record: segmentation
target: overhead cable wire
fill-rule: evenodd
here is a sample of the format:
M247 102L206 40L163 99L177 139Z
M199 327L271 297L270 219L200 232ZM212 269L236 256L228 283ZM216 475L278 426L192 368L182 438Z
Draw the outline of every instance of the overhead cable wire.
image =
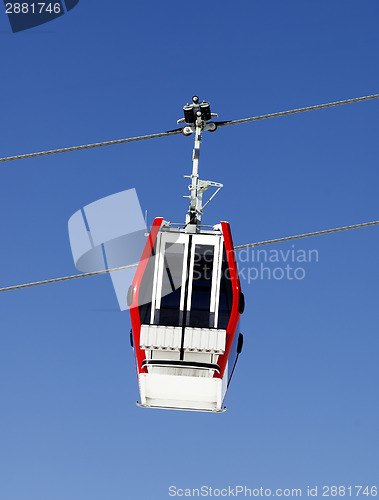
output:
M48 284L63 281L79 278L92 276L99 275L121 270L134 268L138 266L138 264L132 264L134 265L123 266L109 269L74 275L46 280L29 283L22 284L1 288L0 287L0 292L10 291L13 290L25 288L33 286Z
M320 231L282 238L275 239L259 242L236 246L235 245L234 250L240 250L246 248L260 246L273 243L276 243L294 240L312 236L316 236L326 234L348 230L371 226L378 225L379 221L373 221L371 222L364 223L348 226ZM53 283L63 281L79 278L104 274L121 270L135 268L138 264L124 266L98 271L69 276L34 282L0 288L0 292L8 291L40 285Z
M0 158L0 162L10 161L35 157L53 154L62 153L80 150L93 148L112 145L143 140L156 138L180 134L182 133L182 128L174 130L160 133L115 140L101 142L77 146L63 148L33 153L19 155Z
M238 250L246 248L260 246L275 243L283 242L288 241L314 236L333 233L348 230L377 225L379 224L379 220L370 222L353 225L337 228L325 230L309 233L292 236L288 237L280 238L259 242L242 245L236 246L235 245L234 250Z
M118 144L162 137L181 134L183 129L181 128L165 132L147 135L115 140L101 142L77 146L63 148L44 151L0 158L0 162L4 162L41 156L80 150ZM379 98L379 94L374 94L372 95L344 100L318 105L295 109L248 118L236 120L223 121L215 122L218 127L255 121L270 118L294 114L307 111L315 110L346 104L364 101Z
M308 111L315 110L332 107L344 104L354 103L374 99L379 98L379 94L374 94L372 95L344 100L323 104L306 107L285 111L274 113L248 118L236 120L216 122L217 126L219 127L256 121L269 118L284 116Z

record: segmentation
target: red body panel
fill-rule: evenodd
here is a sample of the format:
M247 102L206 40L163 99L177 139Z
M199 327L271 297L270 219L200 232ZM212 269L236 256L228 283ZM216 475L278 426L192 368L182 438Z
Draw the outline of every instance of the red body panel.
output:
M155 218L138 266L132 284L134 288L132 306L131 304L130 311L133 335L133 340L135 348L137 361L137 368L140 373L147 372L146 368L141 368L142 362L146 357L145 352L140 349L140 335L141 325L139 313L138 302L139 289L143 275L150 257L159 231L163 221L163 218Z
M238 310L239 295L241 291L240 283L234 249L229 223L225 222L221 222L221 226L223 235L225 248L228 262L230 276L233 292L233 300L231 314L226 331L226 339L225 354L218 357L218 364L220 368L220 373L215 373L214 378L222 378L225 370L226 365L239 321L240 314Z

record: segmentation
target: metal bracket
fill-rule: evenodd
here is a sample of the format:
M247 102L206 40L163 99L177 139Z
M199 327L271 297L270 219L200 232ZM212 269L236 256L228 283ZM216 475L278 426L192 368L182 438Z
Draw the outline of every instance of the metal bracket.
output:
M199 187L199 191L200 190L203 192L210 187L214 187L221 188L223 187L223 184L216 182L208 180L207 181L201 180L199 180L198 183Z
M211 122L207 123L203 122L203 126L201 128L202 131L208 131L212 132L216 131L217 127L217 123ZM183 135L188 136L195 132L196 130L196 126L194 125L186 125L182 130Z

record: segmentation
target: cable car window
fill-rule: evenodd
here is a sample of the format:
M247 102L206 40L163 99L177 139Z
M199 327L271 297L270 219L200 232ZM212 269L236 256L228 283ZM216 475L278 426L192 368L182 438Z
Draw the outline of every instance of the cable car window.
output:
M153 248L150 256L147 263L141 282L138 295L138 301L139 313L141 324L150 324L151 311L152 303L152 294L154 273L154 269L156 260L155 256L156 248L156 243Z
M191 303L191 308L189 316L189 322L188 326L206 328L213 327L214 313L211 314L210 309L212 282L214 254L214 245L195 245Z
M230 273L226 253L224 247L223 253L223 257L221 274L220 293L220 297L218 315L218 329L226 329L230 318L233 300L233 290L231 281L230 277Z
M174 243L166 243L164 253L164 265L161 289L161 302L159 312L157 309L157 322L159 325L172 326L178 326L181 324L180 305L180 301L182 286L182 280L184 253L184 244Z

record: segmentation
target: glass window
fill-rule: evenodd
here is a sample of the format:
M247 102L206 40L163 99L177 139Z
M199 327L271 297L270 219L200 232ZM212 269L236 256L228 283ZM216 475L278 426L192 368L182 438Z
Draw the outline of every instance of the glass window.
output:
M220 329L226 329L229 321L232 307L233 299L233 290L231 281L229 268L227 260L227 256L224 247L223 254L222 269L221 273L220 292L220 297L218 315L218 323L217 327Z
M195 327L201 327L206 328L213 327L213 320L214 314L210 315L210 309L212 281L214 254L214 245L195 245L194 262L191 301L191 307L188 326Z
M140 320L141 324L150 324L151 314L152 299L152 295L154 272L155 264L156 260L155 256L156 246L155 244L147 263L141 282L138 295L138 301Z
M168 326L178 326L181 324L180 311L180 301L182 286L183 260L184 258L184 244L174 243L166 243L164 251L164 265L161 288L161 300L160 309L156 311L157 324Z

